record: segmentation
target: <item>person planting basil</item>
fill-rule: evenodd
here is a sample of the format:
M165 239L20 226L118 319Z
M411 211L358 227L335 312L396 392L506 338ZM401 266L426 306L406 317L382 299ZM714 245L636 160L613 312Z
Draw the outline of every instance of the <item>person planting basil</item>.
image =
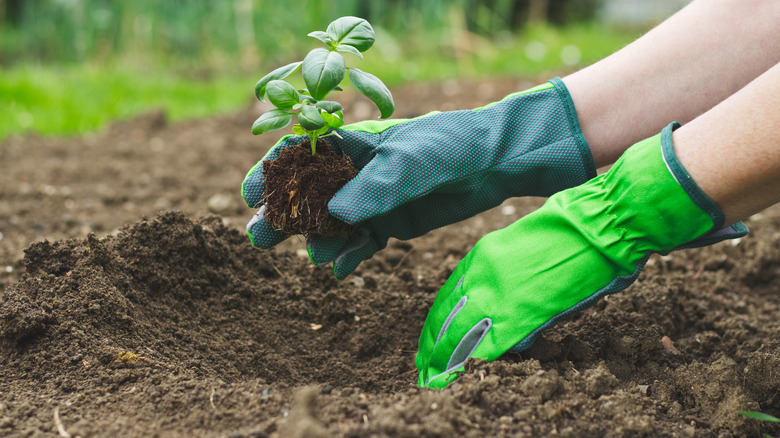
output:
M416 361L421 386L441 388L453 380L469 356L493 360L510 350L521 351L529 347L539 332L552 326L559 317L584 309L603 296L627 288L636 278L650 254L697 246L745 235L748 231L740 221L780 200L780 44L776 24L780 19L780 3L771 1L697 0L622 50L585 69L479 109L437 113L409 120L365 122L338 130L343 139L333 141L362 171L333 197L328 205L332 215L358 227L352 238L310 238L307 246L316 265L333 261L335 276L344 278L386 244L388 237L408 239L491 208L512 196L550 196L544 206L507 227L484 236L465 257L438 294L423 327ZM285 238L264 225L262 210L247 225L254 245L267 249ZM245 187L263 179L257 172L248 174ZM596 168L615 162L609 171L596 177ZM245 199L251 207L262 199L255 193Z

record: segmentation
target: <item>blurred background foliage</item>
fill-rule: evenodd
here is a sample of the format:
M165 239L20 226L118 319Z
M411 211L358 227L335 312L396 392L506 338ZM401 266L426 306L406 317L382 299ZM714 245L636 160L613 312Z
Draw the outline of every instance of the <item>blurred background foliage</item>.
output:
M12 133L30 131L59 134L83 132L100 127L109 120L131 116L152 107L165 109L170 119L201 117L234 109L250 102L255 81L281 64L299 60L320 43L305 34L322 29L339 16L354 15L369 19L377 33L377 43L363 61L352 59L351 64L375 73L391 87L407 81L428 81L449 78L503 76L533 77L561 74L604 57L634 39L656 21L681 7L683 0L301 0L295 1L261 0L0 0L0 139Z

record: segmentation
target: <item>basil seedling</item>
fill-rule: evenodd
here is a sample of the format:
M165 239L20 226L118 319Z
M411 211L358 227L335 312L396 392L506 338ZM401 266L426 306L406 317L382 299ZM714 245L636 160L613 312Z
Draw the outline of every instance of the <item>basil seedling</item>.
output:
M353 86L376 104L383 118L390 117L394 111L394 103L391 93L382 81L374 75L353 67L348 67L342 53L348 53L363 58L363 53L374 45L375 33L368 21L359 17L346 16L333 21L325 31L315 31L307 35L322 42L326 47L312 49L303 60L276 69L259 80L255 87L255 94L262 102L267 98L276 108L261 115L252 125L252 132L256 135L288 127L295 115L298 123L291 128L295 134L308 136L313 154L315 154L317 138L339 134L334 130L343 125L343 108L338 102L325 100L332 91L342 91L340 84L348 76ZM297 90L283 79L301 69L306 89Z

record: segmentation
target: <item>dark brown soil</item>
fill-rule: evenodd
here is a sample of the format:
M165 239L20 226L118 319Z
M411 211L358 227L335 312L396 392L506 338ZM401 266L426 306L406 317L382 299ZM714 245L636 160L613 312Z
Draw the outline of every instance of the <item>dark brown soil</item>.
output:
M408 242L395 241L343 282L335 281L329 269L310 266L302 238L292 238L267 253L251 248L243 227L253 212L241 204L240 185L244 175L274 140L254 138L248 130L260 107L209 120L169 125L159 113L116 124L100 133L74 138L13 137L0 145L0 417L0 436L48 437L52 436L225 437L425 436L718 437L780 435L779 427L738 416L737 410L758 410L780 416L780 207L774 207L748 221L752 233L740 241L653 258L638 283L549 331L523 356L511 355L490 364L472 362L467 373L444 391L417 389L414 359L419 331L436 291L481 235L505 226L541 205L541 199L516 199L476 217ZM508 80L474 84L422 84L394 90L400 118L434 110L476 107L537 82ZM350 121L374 116L370 102L346 94Z
M348 236L351 228L331 215L328 210L328 202L342 186L357 175L358 171L348 156L337 153L323 138L317 141L316 154L312 154L309 140L282 150L276 159L263 161L263 172L265 176L265 188L264 199L266 221L275 229L289 235Z

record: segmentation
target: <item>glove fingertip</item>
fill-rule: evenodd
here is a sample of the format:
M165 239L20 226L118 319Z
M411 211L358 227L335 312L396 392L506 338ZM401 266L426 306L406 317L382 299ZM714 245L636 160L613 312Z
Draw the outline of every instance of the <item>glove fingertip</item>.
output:
M339 280L344 280L348 276L355 271L363 259L359 259L355 257L344 256L334 260L333 271L335 277Z
M259 203L261 202L264 189L264 178L262 174L262 161L260 161L247 173L241 187L241 194L247 206L251 208L256 208Z
M268 249L276 245L284 240L288 237L287 235L274 229L265 221L264 214L265 206L262 206L249 222L246 228L248 234L252 245L261 249Z
M337 279L342 280L355 271L361 262L373 256L378 249L376 242L372 239L369 231L364 228L359 228L357 232L352 236L343 250L335 257L333 269L334 275Z
M433 389L442 389L446 387L455 380L457 379L459 372L464 372L466 367L462 366L457 369L450 371L431 377L429 380L425 381L421 372L421 377L418 381L419 386L428 388Z
M276 159L282 149L292 146L300 142L302 136L285 136L275 145L268 150L263 158L254 165L246 174L241 187L242 196L246 204L251 208L255 208L261 203L264 190L264 185L265 178L263 172L263 162Z
M332 237L312 236L307 241L306 248L311 262L315 265L320 266L333 261L342 250L346 247L348 240L346 237Z

